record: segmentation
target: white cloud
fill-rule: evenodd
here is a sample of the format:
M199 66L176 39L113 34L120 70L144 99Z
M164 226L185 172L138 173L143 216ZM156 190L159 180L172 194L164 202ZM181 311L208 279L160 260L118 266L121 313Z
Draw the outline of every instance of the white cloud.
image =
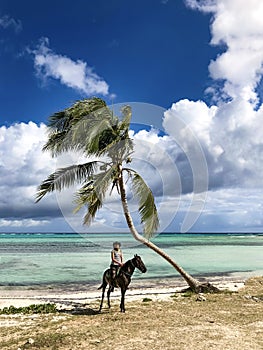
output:
M89 230L82 226L82 217L73 215L72 195L74 188L57 195L48 195L38 204L34 203L36 188L40 182L58 167L64 165L56 160L51 158L48 153L43 153L41 149L47 138L46 127L43 123L39 126L31 122L27 124L21 123L8 127L2 126L0 130L0 222L1 228L15 227L21 230L25 227L46 227L50 230L52 226L49 222L55 222L61 214L57 204L57 199L66 219L76 231L83 232ZM173 218L176 212L176 208L179 204L177 196L181 193L181 181L179 172L187 166L187 161L180 162L178 170L174 160L181 152L173 140L167 136L158 136L155 130L149 132L141 131L137 134L131 133L136 145L132 165L141 173L156 195L162 223L162 228L166 228ZM116 193L106 201L105 206L99 213L95 224L90 230L103 231L117 227L122 232L126 227L119 198ZM137 205L131 200L131 210L138 226L139 220L137 213ZM132 200L130 191L128 197ZM172 204L173 210L169 211ZM189 184L184 182L184 186Z
M212 12L216 10L217 2L217 0L185 0L185 3L191 8L195 10L198 10L206 12Z
M47 220L38 220L28 219L12 220L0 219L0 227L5 228L21 228L38 227L44 225L48 225L46 224L51 223Z
M176 121L176 119L183 121L188 128L190 128L197 137L200 142L203 141L208 144L211 143L209 130L214 116L217 110L217 106L213 106L210 108L202 101L193 102L185 99L175 103L174 103L169 111L165 113L163 125L168 134L173 135L174 133L174 124ZM167 118L167 113L171 113L174 114L170 124L169 118Z
M21 123L13 125L9 127L2 126L0 129L0 217L9 220L15 220L16 218L27 219L37 218L38 216L45 217L57 216L59 211L52 195L45 202L38 205L34 204L36 188L39 184L47 175L55 169L57 163L46 153L42 153L41 149L46 139L46 126L42 123L39 127L35 123L31 122L27 124Z
M226 232L262 232L263 221L262 218L262 189L248 189L234 188L224 189L226 188L215 191L210 191L208 194L206 209L202 213L198 222L198 228L205 231Z
M208 0L200 1L188 0L187 4L194 9L213 13L211 25L212 45L225 45L225 51L212 62L209 67L211 76L215 81L220 80L224 82L222 90L218 84L207 89L214 94L217 105L209 106L204 101L190 101L185 99L172 104L171 108L164 113L163 125L167 133L182 145L183 150L192 152L191 145L195 136L200 143L205 154L209 173L209 190L207 194L207 209L203 211L198 222L193 228L216 230L218 224L218 231L230 229L259 231L262 227L263 223L261 219L261 204L263 180L261 174L263 159L263 131L262 127L263 105L258 105L257 88L262 76L263 52L263 2L255 0L248 2L244 1ZM178 120L182 120L186 128L178 127ZM192 130L193 138L183 131L188 129ZM187 198L187 191L183 191L182 202ZM186 167L181 167L181 174L185 174ZM180 214L183 218L183 206Z
M51 78L59 80L62 84L79 91L87 95L99 94L104 95L108 95L109 91L109 86L105 81L94 72L93 68L89 67L86 62L79 60L75 61L68 57L63 55L57 54L49 48L49 42L48 38L42 38L39 45L35 50L28 50L34 57L34 63L37 74L41 79Z
M212 78L216 80L220 80L224 81L224 85L223 89L225 96L221 94L221 98L228 96L232 98L240 98L252 101L256 104L257 100L256 88L262 76L263 54L263 2L260 0L253 0L249 1L243 0L205 0L201 1L193 0L187 0L186 3L191 7L201 11L213 13L213 19L211 25L211 32L212 36L211 45L226 45L226 50L214 60L212 60L209 66L209 70Z
M261 171L263 160L263 130L261 126L263 115L263 107L256 111L248 101L238 99L218 106L207 107L204 103L199 101L195 102L187 100L180 101L176 103L165 113L163 125L168 133L178 139L178 125L177 121L179 117L190 127L199 141L205 154L208 167L209 177L210 189L221 187L228 187L232 186L244 188L257 188L263 186L263 180L261 175ZM186 144L185 149L192 142L190 138L183 135L183 142Z
M262 74L261 68L263 61L263 25L261 19L263 15L263 3L256 0L249 2L243 0L239 1L216 0L192 1L188 0L188 5L196 9L207 12L214 12L211 26L212 36L212 44L219 44L223 43L227 45L226 51L210 64L210 70L214 79L223 79L225 82L223 91L216 91L217 95L222 97L218 105L209 107L202 101L190 101L185 99L173 104L171 108L165 112L163 124L167 132L175 137L178 132L176 121L180 118L195 134L203 148L207 159L210 179L210 188L235 186L255 188L263 185L260 170L262 166L263 132L261 125L263 116L263 105L255 109L255 102L257 98L256 89ZM231 101L223 102L225 95L231 96ZM189 138L185 138L186 145L191 142Z
M13 18L8 15L3 15L5 16L0 17L0 27L5 28L3 29L11 28L17 33L21 31L22 29L22 22Z
M62 206L62 210L66 220L78 232L83 232L115 230L121 232L127 229L119 199L116 193L106 201L105 206L99 212L95 222L90 229L82 226L82 215L72 215L72 191L69 190L58 195L48 195L38 204L33 203L37 185L58 166L57 161L41 151L42 146L46 140L46 125L26 124L22 123L0 128L0 226L2 230L48 230L68 230L60 217L60 211L57 206L57 197ZM213 230L213 225L216 221L216 230L239 227L239 229L260 230L261 218L262 179L261 172L262 157L260 153L262 142L258 131L257 137L249 139L259 146L253 153L248 136L254 129L247 129L246 144L242 143L243 135L236 131L236 140L227 142L229 131L223 136L215 122L216 118L223 118L220 108L210 109L202 104L196 102L196 111L200 114L195 118L195 103L184 99L165 114L166 125L172 133L174 113L182 118L187 115L187 122L194 126L199 125L195 130L205 151L208 163L210 179L210 188L205 210L196 213L201 215L194 229L199 230ZM154 192L160 215L162 229L179 230L192 201L193 179L192 172L189 163L183 152L176 143L172 135L159 136L155 130L148 131L142 130L136 134L130 133L136 144L132 166L140 172ZM137 208L128 189L128 195L131 211L136 223L139 228L139 219L137 213ZM215 144L219 144L215 136L218 132L218 140L224 137L224 153L214 151ZM204 115L205 123L200 126L197 121L202 117L201 111ZM187 114L187 105L192 113ZM205 130L205 137L202 138L202 130ZM191 212L199 209L193 206ZM252 124L256 131L261 130ZM247 166L246 161L251 162Z

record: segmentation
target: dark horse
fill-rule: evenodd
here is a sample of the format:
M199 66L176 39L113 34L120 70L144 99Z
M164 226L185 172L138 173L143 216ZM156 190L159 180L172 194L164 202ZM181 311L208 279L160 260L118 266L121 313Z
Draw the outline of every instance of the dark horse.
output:
M131 281L131 278L134 272L135 268L138 268L144 274L147 270L140 256L136 255L132 259L127 261L121 268L117 276L113 282L111 278L111 273L110 268L106 270L103 275L103 280L101 286L97 289L102 289L102 297L99 311L100 313L102 308L104 296L107 285L109 285L108 292L107 290L108 307L111 308L110 301L110 295L113 291L115 287L121 287L121 301L120 306L121 312L125 312L125 307L124 303L125 295L127 289Z

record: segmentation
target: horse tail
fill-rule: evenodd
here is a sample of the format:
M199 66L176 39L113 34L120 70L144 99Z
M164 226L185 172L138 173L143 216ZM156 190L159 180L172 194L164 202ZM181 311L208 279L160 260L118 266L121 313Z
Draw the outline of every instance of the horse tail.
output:
M106 270L103 275L102 282L100 286L99 288L98 286L98 290L102 289L104 286L106 287L108 283L107 284L106 277L109 270Z

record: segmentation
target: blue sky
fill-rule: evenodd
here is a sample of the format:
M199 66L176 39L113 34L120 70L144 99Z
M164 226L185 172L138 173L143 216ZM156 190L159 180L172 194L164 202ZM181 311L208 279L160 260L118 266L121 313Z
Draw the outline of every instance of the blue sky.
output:
M262 20L263 10L261 0L252 0L249 4L242 0L199 0L91 1L48 1L42 6L33 1L3 0L0 5L0 200L0 231L43 231L86 230L80 226L81 217L71 217L71 208L64 198L59 200L64 217L59 212L56 196L52 196L38 206L34 205L34 193L36 186L60 163L40 151L46 139L45 123L49 115L70 105L75 100L95 95L103 98L109 103L134 102L135 121L163 129L166 134L159 134L148 128L132 135L138 144L136 167L142 168L148 181L154 190L160 210L163 230L180 231L187 213L196 220L190 230L202 232L224 232L228 231L257 232L262 231L262 180L260 175L262 163L262 136L261 120L263 116L261 101L262 92L263 32ZM125 227L120 210L113 198L98 217L91 230L106 231L116 228L122 231ZM141 162L150 156L149 149L154 156L148 163L157 168L159 175L154 176ZM159 196L160 177L168 189L165 195ZM167 157L172 160L170 164L163 160ZM175 172L180 175L175 184ZM182 194L179 201L178 191ZM202 166L203 159L206 167Z
M205 89L208 85L208 63L215 56L218 49L209 45L210 38L209 27L210 16L190 10L183 1L168 1L167 3L157 0L150 1L76 1L46 1L43 7L33 1L27 1L26 5L18 1L1 1L0 14L12 17L17 22L18 30L12 25L5 29L1 28L1 50L0 63L1 85L1 122L8 125L17 121L45 121L49 114L86 95L62 85L59 81L50 79L44 84L36 78L32 58L27 49L35 50L41 38L48 38L50 49L60 55L66 56L74 61L81 60L94 69L96 73L104 79L109 86L109 92L116 95L114 102L134 101L151 103L168 108L171 102L182 98L197 99L203 98ZM112 100L106 95L107 101Z

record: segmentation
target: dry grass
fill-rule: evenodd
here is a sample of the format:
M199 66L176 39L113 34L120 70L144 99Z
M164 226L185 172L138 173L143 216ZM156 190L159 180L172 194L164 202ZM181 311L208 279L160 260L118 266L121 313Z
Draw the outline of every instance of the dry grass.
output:
M86 315L64 315L60 314L52 315L18 316L0 316L1 335L0 350L34 349L95 350L105 349L132 350L190 350L212 349L221 350L256 350L263 349L263 277L249 280L245 288L238 293L227 293L206 296L207 300L202 302L196 301L196 295L186 295L178 294L169 301L145 301L127 302L127 313L122 315L119 311L118 304L114 303L111 312L105 309L102 314L89 315L89 308ZM33 345L28 342L29 338L34 340ZM90 309L96 305L89 305ZM10 326L6 327L8 320Z

